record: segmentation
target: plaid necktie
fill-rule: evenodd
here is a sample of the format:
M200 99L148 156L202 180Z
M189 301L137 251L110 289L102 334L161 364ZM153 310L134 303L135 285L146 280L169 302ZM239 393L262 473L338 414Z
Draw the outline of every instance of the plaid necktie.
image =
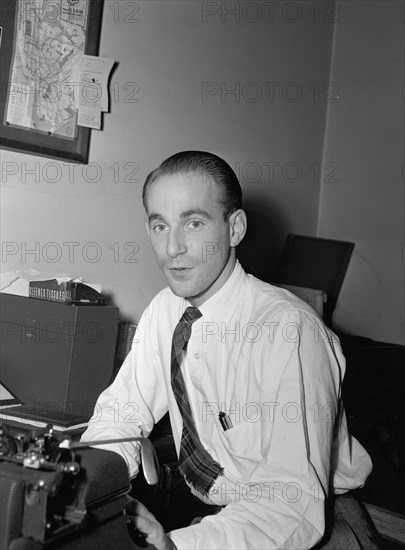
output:
M223 474L223 469L210 455L203 446L198 435L194 421L188 396L180 366L184 349L185 351L191 334L191 326L193 322L203 315L196 307L189 307L185 311L174 331L172 343L171 366L171 384L179 408L183 418L183 427L179 460L179 470L188 482L198 491L203 494L207 494L219 474Z

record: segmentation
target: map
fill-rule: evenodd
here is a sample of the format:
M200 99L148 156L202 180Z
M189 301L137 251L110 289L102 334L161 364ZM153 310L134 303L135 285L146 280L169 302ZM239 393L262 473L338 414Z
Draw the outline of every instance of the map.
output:
M6 108L6 122L10 125L18 126L63 137L74 139L76 135L79 98L79 76L77 72L80 60L85 50L88 16L88 0L18 0L14 41L14 48L9 86L10 91Z

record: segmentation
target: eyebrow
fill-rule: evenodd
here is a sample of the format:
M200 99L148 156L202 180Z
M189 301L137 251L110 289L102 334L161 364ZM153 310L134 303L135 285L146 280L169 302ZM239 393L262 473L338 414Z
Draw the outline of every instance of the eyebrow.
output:
M207 211L203 209L198 208L195 208L185 211L180 214L181 218L185 219L190 217L194 215L199 215L208 219L212 219L212 215ZM148 217L148 221L149 223L153 221L164 221L164 217L160 214L152 212Z
M211 219L212 219L212 215L207 211L205 209L195 208L196 209L191 209L180 214L182 218L187 218L193 215L199 215L206 218Z
M164 217L156 213L151 213L148 217L148 221L150 224L150 222L158 220L159 221L164 221Z

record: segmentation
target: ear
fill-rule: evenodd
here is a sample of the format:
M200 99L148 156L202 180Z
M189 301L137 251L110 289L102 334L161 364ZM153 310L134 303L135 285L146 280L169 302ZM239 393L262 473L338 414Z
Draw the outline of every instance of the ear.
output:
M228 222L229 223L230 239L230 246L235 247L242 241L246 233L247 227L247 219L245 211L241 209L238 209L230 215Z

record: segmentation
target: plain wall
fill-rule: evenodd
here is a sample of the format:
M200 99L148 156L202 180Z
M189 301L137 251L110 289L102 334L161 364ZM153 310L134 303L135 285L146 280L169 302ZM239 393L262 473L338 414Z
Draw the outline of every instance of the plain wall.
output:
M387 342L404 343L404 209L404 111L403 92L404 70L404 21L403 4L395 1L340 1L333 48L331 79L340 85L340 102L329 103L325 140L323 167L328 162L334 162L340 169L333 182L327 177L322 178L318 235L355 242L355 247L335 314L335 324L349 333L358 334Z
M42 271L63 272L99 283L118 306L123 320L137 321L150 300L165 284L151 251L144 224L145 216L141 201L142 184L148 172L173 153L185 149L205 149L223 156L240 175L246 198L245 205L250 219L248 235L240 253L245 265L265 279L271 279L287 231L315 235L317 229L321 166L327 102L324 86L328 84L333 25L326 12L315 14L308 2L293 2L288 9L257 2L206 2L162 1L116 2L105 0L99 55L117 60L118 66L111 79L111 106L109 114L105 114L103 131L92 131L89 166L76 165L14 152L2 151L2 271L32 267ZM233 8L241 11L227 12L223 9Z

